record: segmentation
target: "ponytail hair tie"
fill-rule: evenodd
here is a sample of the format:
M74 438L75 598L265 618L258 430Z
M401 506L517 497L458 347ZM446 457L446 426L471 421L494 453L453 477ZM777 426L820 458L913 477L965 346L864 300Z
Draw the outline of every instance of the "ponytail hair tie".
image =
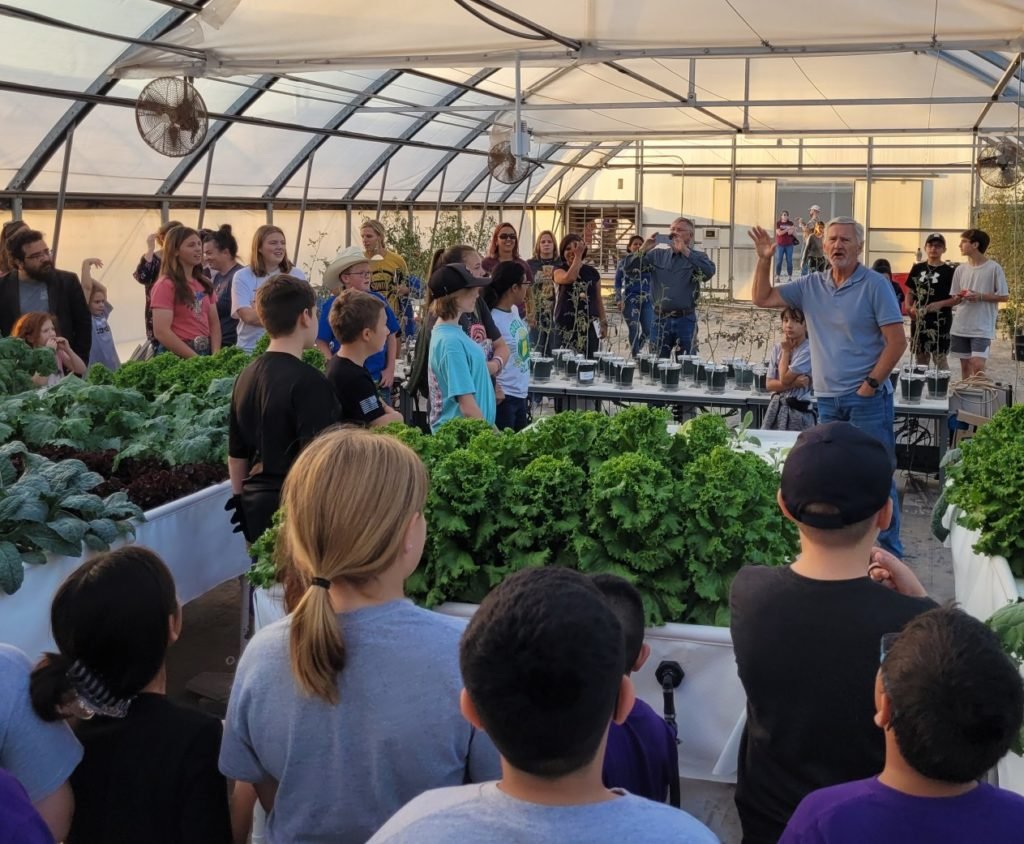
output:
M329 580L321 577L312 577L312 585L321 587L329 590L331 584Z

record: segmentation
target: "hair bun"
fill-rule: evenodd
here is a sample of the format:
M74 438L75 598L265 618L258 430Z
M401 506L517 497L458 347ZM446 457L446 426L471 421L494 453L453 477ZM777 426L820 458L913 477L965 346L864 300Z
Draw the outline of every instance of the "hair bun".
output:
M231 235L232 232L232 228L230 224L222 224L218 229L218 233L226 235Z

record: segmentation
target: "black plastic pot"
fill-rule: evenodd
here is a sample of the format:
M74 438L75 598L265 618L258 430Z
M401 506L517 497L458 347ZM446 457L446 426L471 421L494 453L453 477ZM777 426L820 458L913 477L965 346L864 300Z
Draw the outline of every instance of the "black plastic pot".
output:
M659 366L659 379L662 385L667 389L678 389L680 382L680 377L682 368L680 364L665 363Z
M638 359L640 374L642 376L646 376L650 374L651 370L651 358L647 355L640 355Z
M683 379L691 381L695 380L698 360L698 356L689 355L685 355L680 358L682 369L682 375Z
M708 393L722 393L725 391L728 377L728 365L712 365L707 367L707 379L706 388Z
M565 356L573 353L573 350L564 348L554 349L552 354L554 359L554 366L556 371L563 373L566 371L566 363Z
M541 357L531 361L533 379L540 382L549 381L551 377L554 364L554 359L550 357Z
M932 370L926 374L926 385L929 399L944 399L948 397L948 391L951 375L949 371L939 370Z
M695 380L697 384L705 383L707 379L707 368L710 364L706 362L698 361L696 364L696 373Z
M900 382L901 395L904 401L908 403L916 403L920 402L924 391L926 379L917 375L907 378L900 378Z
M735 378L735 359L730 359L725 362L725 366L727 367L727 376L729 380Z
M764 394L768 392L767 387L767 371L759 371L761 370L753 372L753 383L757 392Z
M618 367L617 383L622 387L632 387L636 368L635 362L624 362Z
M1024 334L1017 334L1014 339L1014 343L1011 347L1011 358L1016 361L1024 361Z
M593 360L580 360L577 364L577 381L580 385L585 386L592 384L595 379L597 365L597 361Z
M751 367L746 364L739 364L735 366L735 385L737 390L746 391L751 389L754 379L754 373Z

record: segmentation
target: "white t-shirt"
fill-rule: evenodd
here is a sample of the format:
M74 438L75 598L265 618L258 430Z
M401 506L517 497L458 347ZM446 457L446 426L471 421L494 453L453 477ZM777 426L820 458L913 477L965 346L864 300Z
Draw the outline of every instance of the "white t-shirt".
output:
M514 305L510 311L504 311L496 307L491 310L491 315L510 351L510 359L497 376L497 383L506 395L518 398L527 398L529 386L529 360L530 354L529 329L526 322L520 315L517 309Z
M261 276L256 276L251 267L243 267L235 273L232 285L231 300L231 310L230 317L238 319L237 338L237 346L250 353L266 331L260 326L254 326L246 324L239 318L238 313L239 308L254 308L256 290L272 275L277 273L271 273ZM306 277L302 270L294 266L289 272L292 277L305 281Z
M500 790L496 782L436 789L420 795L397 812L370 840L369 844L445 844L458 841L509 844L521 842L557 842L563 844L717 844L719 840L707 827L682 810L617 790L618 798L598 803L568 806L554 806L531 803L512 797Z
M994 260L987 260L982 264L974 267L965 262L958 265L955 269L951 286L951 296L956 296L961 290L969 290L978 293L1002 295L1008 295L1008 286L1003 268ZM963 337L994 338L999 303L989 301L979 302L962 302L954 306L950 334Z

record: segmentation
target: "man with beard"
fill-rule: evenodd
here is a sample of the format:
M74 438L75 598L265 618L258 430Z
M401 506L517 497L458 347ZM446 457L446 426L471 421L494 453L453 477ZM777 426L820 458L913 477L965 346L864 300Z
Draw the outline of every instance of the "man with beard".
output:
M0 335L9 336L15 323L22 314L39 311L53 314L62 333L76 354L84 360L89 359L92 336L91 315L78 277L72 273L55 269L44 235L38 231L27 229L16 233L7 243L15 269L0 279Z
M849 217L835 217L824 226L824 250L830 269L810 273L780 287L771 287L771 264L776 238L758 226L749 231L758 257L753 278L752 300L757 307L798 308L805 314L810 344L815 393L820 422L847 421L884 443L895 468L894 411L892 386L888 377L907 348L902 316L888 279L859 262L864 243L864 226ZM889 492L893 502L891 523L880 533L879 544L899 559L902 555L899 500L894 479Z

